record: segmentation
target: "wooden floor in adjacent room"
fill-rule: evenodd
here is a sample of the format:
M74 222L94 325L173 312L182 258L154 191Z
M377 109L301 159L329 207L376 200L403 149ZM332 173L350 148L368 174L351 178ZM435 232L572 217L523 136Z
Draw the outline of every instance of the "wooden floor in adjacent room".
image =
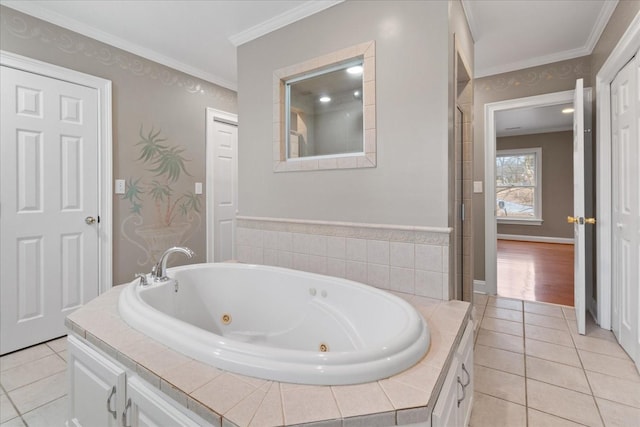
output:
M502 240L497 241L497 292L499 296L532 301L546 302L570 306L574 306L574 246L567 244L542 243Z

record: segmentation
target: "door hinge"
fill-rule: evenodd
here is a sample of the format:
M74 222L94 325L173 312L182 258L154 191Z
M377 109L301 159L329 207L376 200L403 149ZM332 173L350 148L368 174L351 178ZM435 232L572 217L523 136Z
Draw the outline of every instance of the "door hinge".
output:
M461 221L465 222L465 205L463 202L461 205L461 215L460 213Z
M97 223L100 223L100 219L101 221L99 214L97 217Z

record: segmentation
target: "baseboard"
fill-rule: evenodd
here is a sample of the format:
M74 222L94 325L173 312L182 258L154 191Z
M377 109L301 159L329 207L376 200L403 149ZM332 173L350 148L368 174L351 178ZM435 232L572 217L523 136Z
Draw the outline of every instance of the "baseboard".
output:
M574 239L572 238L547 237L543 236L514 235L508 234L498 234L497 237L498 240L510 240L523 241L545 243L569 244L574 245Z
M474 292L477 293L487 294L487 286L485 281L478 280L474 280L473 282L474 288Z

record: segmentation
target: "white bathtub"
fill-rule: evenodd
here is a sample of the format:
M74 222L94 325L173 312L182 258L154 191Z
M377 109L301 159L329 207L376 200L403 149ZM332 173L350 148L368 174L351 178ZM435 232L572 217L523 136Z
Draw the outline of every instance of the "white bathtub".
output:
M178 282L150 285L144 289L135 280L121 293L119 307L122 318L132 327L177 351L218 368L245 375L284 382L321 385L338 385L368 382L392 376L414 365L425 355L429 347L430 336L427 324L411 305L392 294L352 281L276 267L224 263L188 265L169 269L167 274Z

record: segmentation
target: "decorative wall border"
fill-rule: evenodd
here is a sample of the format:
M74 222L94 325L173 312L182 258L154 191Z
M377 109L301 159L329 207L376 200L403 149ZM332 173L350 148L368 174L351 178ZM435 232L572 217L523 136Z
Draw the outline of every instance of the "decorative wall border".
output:
M239 216L237 220L237 259L241 262L283 267L350 279L383 289L444 300L449 300L449 250L452 233L451 228L390 225L251 217Z
M112 67L124 70L135 76L148 78L157 81L165 86L176 86L192 94L205 93L227 103L232 102L235 92L223 86L191 75L137 55L89 37L83 34L66 29L57 25L26 14L19 10L12 8L28 2L13 2L4 5L0 19L2 32L18 39L30 40L34 39L44 45L50 46L66 54L73 55L81 55L107 67Z

